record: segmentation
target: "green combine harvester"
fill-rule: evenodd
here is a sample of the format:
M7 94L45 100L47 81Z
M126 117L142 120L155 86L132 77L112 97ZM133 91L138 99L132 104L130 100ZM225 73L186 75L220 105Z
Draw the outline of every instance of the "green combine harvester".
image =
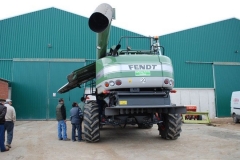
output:
M176 92L173 90L174 82L174 77L172 63L170 58L164 55L164 48L160 46L158 37L121 37L117 45L107 50L107 46L110 32L111 23L113 15L113 8L108 4L104 3L99 5L89 19L89 25L90 29L98 34L98 42L97 46L98 52L96 62L74 71L67 77L68 83L58 90L59 93L64 93L87 82L94 80L95 84L90 87L94 88L92 94L96 96L96 100L85 105L84 116L84 131L86 142L96 142L100 140L100 128L104 125L125 126L129 124L136 125L140 128L150 129L157 123L159 132L162 138L174 140L180 136L182 121L181 113L186 113L186 108L183 106L177 106L171 103L170 96L170 92ZM121 41L124 39L138 40L147 39L149 46L146 50L131 49L129 46L125 49L121 49Z

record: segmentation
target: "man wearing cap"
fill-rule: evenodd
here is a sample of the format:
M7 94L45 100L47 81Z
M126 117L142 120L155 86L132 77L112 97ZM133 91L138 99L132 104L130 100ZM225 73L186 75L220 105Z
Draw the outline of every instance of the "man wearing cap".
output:
M56 118L58 122L58 139L61 140L68 141L71 139L67 138L67 133L66 118L66 109L64 104L64 100L65 99L61 98L60 97L59 102L56 108Z
M5 117L5 121L6 120L4 125L5 129L6 132L7 130L7 140L6 147L7 145L10 149L11 147L11 145L13 137L14 122L16 121L16 114L15 110L12 105L12 100L8 99L6 99L5 105L7 108L7 112Z
M0 148L1 152L8 151L9 149L8 147L4 145L4 141L5 129L4 130L5 117L7 110L7 108L3 105L1 99L0 102Z

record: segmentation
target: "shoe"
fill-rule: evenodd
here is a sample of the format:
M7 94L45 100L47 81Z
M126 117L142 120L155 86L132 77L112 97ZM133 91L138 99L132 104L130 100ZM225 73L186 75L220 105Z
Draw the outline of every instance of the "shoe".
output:
M11 148L11 145L10 144L6 144L7 147L10 148Z
M5 147L5 150L4 151L0 151L2 152L9 151L9 149L6 145Z
M72 142L75 142L77 140L72 140Z
M70 141L70 139L68 138L64 139L62 140L64 141Z
M61 139L57 139L59 140L63 140L63 138L59 138Z

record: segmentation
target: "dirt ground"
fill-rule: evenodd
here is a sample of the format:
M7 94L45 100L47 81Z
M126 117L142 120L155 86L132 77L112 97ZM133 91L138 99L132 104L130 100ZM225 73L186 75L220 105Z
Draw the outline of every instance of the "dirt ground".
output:
M211 119L211 123L210 125L217 127L229 129L236 130L240 131L240 125L238 122L237 124L233 123L233 121L232 117L227 117L229 118L217 118Z
M163 160L178 159L207 159L216 160L221 159L223 160L240 159L240 123L236 124L232 123L232 118L217 118L211 120L211 125L201 124L183 124L181 136L176 140L164 140L158 135L157 124L151 129L138 129L137 126L128 126L125 128L105 126L101 131L101 141L97 143L76 142L68 141L66 142L57 140L57 121L17 121L15 125L14 136L11 151L0 153L0 160L73 160L78 159L95 160L131 160L135 159L140 160L165 159ZM68 136L70 139L71 131L71 125L68 120L67 124L68 128Z

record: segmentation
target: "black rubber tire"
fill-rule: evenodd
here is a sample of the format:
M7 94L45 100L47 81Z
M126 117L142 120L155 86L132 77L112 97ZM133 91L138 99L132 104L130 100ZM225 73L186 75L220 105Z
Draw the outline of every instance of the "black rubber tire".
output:
M180 114L160 114L163 122L157 126L159 126L159 133L163 139L171 140L175 140L180 136L182 121L182 116L181 118Z
M144 124L140 123L139 125L138 123L138 128L143 129L151 129L153 126L153 124Z
M231 116L233 117L233 121L234 123L238 123L239 121L236 116L236 115Z
M84 114L84 133L86 142L97 142L100 140L100 136L99 119L99 113L98 104L94 103L90 103L85 105Z

